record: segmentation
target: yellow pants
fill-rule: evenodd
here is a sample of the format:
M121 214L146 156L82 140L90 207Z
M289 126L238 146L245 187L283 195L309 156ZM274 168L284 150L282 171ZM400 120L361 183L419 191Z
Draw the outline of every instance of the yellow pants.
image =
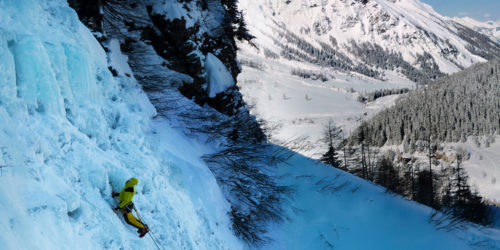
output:
M125 220L128 224L133 226L139 229L141 229L145 228L145 227L144 223L137 218L131 213L133 212L128 212L124 211L123 214Z

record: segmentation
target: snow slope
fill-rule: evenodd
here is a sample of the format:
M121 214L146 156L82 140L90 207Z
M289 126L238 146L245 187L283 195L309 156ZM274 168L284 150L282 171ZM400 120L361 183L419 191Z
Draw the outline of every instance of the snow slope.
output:
M205 60L205 66L207 71L207 75L206 77L208 85L208 94L210 98L214 97L219 93L223 92L234 85L234 81L232 76L224 65L214 54L208 53L208 54Z
M488 36L498 43L500 43L500 20L495 22L496 21L492 21L482 22L469 17L453 17L452 20L463 25L475 30L476 31L483 34Z
M239 43L239 52L238 56L242 65L242 71L238 78L238 85L245 101L250 105L253 114L267 122L268 126L274 128L269 135L273 142L282 145L299 138L303 143L297 151L311 157L318 158L323 153L320 140L323 136L323 128L330 120L342 127L347 134L356 127L363 119L367 119L381 110L393 104L398 95L387 96L365 105L356 100L360 94L381 89L415 88L415 84L399 75L388 73L389 82L378 80L355 73L336 72L326 68L312 64L278 59L266 58L262 50L259 51L246 43ZM291 71L298 68L326 75L327 81L307 79L291 74Z
M469 176L470 184L477 188L481 195L489 200L497 203L500 202L500 188L497 183L500 179L500 144L499 139L486 148L484 142L479 148L474 142L473 138L469 138L467 142L463 143L448 143L445 148L451 149L455 149L459 148L470 153L470 159L462 163ZM452 164L457 165L454 161Z
M127 179L134 176L140 180L134 201L141 214L163 246L169 249L239 249L243 246L230 230L229 205L223 196L212 174L199 158L207 149L202 145L190 141L160 119L151 120L156 111L134 79L125 76L114 79L108 69L107 56L90 32L80 23L76 14L64 1L43 0L17 1L0 1L0 166L0 214L0 243L3 249L154 249L154 245L150 238L139 239L134 229L124 223L123 219L112 212L111 208L115 203L110 196L112 190L119 191ZM110 61L121 56L114 54Z
M423 55L425 51L432 56L442 72L447 73L452 73L476 63L486 61L482 57L474 54L466 48L472 44L462 38L459 30L454 23L437 13L428 5L416 0L371 0L364 4L360 1L350 0L329 1L317 0L271 1L265 0L242 0L239 7L244 12L250 33L256 36L256 43L263 48L275 50L276 46L274 40L283 44L284 40L278 34L279 29L289 31L297 35L314 45L319 47L319 41L331 45L355 61L361 60L350 52L352 40L358 44L366 43L375 44L394 53L401 53L404 59L412 64L416 63L418 55ZM457 55L450 55L446 51L456 51ZM335 38L334 43L330 37Z
M428 222L429 217L432 212L430 208L385 192L383 188L369 183L359 178L323 164L318 163L296 154L287 164L280 165L279 170L283 184L292 185L296 191L287 209L287 215L291 218L280 225L272 227L270 235L276 241L263 249L500 249L500 231L493 229L488 229L467 225L463 231L459 230L449 232L436 230L433 223Z

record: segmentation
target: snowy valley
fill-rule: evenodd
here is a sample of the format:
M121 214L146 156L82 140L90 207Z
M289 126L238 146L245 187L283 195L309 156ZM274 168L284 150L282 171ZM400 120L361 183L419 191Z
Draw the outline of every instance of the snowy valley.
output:
M318 158L324 148L314 147L325 124L331 119L348 131L355 131L362 121L395 104L397 95L388 95L366 103L360 102L358 96L382 89L411 90L417 87L416 79L427 81L489 59L481 56L485 53L497 57L498 47L469 44L461 38L457 29L435 25L433 32L446 35L434 39L417 30L415 22L448 23L417 1L368 1L369 10L361 11L357 1L284 1L239 1L239 8L244 11L249 33L233 30L242 20L234 1L163 0L121 1L0 0L0 200L0 248L9 249L500 249L500 230L467 222L455 223L451 217L387 191L382 187L308 157ZM289 31L298 36L302 28L292 22L311 24L309 44L322 48L319 42L330 43L328 15L320 16L321 7L350 22L330 28L348 34L337 38L338 47L327 53L329 65L298 57L288 50L288 59L273 39L287 39L281 23L290 23ZM119 192L131 177L139 179L133 203L152 232L140 239L134 229L112 211L117 201L111 197L112 191ZM345 46L356 35L368 42L371 35L395 63L381 66L369 58L356 57L352 49ZM497 160L496 143L490 149L474 155L469 164L476 166L479 179L483 170L479 154L493 162ZM417 17L406 19L401 16L408 5L422 8ZM414 46L387 52L397 41ZM455 47L458 54L450 56L442 52ZM410 32L418 36L415 41L403 38ZM369 35L352 32L370 22L374 25L357 30ZM296 20L290 15L303 12L307 14ZM342 16L357 9L358 15ZM384 26L391 37L384 39ZM403 6L387 4L400 2L409 4ZM491 187L488 195L499 195ZM395 33L403 40L391 40Z
M431 7L416 0L392 1L347 1L248 1L242 0L239 7L245 15L250 33L254 35L253 45L240 44L239 57L244 69L238 82L247 101L255 105L254 112L270 123L288 124L276 132L277 139L282 141L304 136L310 137L309 144L315 144L319 139L322 127L331 119L349 132L362 120L392 104L396 97L391 96L363 105L357 102L358 96L378 90L389 89L413 89L420 83L434 79L445 74L451 74L476 63L500 57L500 46L488 38L436 13ZM319 152L303 150L306 155L313 156ZM275 110L268 108L276 104Z
M263 1L241 1L240 8L247 17L248 29L257 37L253 41L253 46L242 42L238 56L243 66L238 82L246 101L254 106L252 113L264 120L273 130L271 137L275 143L282 145L294 144L291 148L308 156L318 159L327 151L323 140L325 127L330 121L342 128L345 138L363 121L368 120L375 114L393 105L399 95L382 95L378 99L359 102L359 98L371 95L376 91L393 90L397 92L414 89L429 80L417 71L435 72L432 78L454 73L473 64L499 57L499 45L495 43L494 24L488 29L478 28L486 26L471 20L444 17L435 12L431 7L418 1L381 1L357 1L287 1L283 2ZM481 187L481 193L493 201L498 200L498 193L489 189L496 189L492 179L497 177L498 162L493 162L480 171L471 165L472 182ZM371 70L381 72L380 74L357 71L346 66L338 66L338 60L333 55L340 55L348 61L369 66ZM490 177L489 184L484 184L484 177L476 178L481 175ZM363 54L355 53L363 43ZM447 151L460 146L450 144ZM427 58L424 65L418 58ZM476 34L472 29L485 32ZM461 146L470 148L467 143ZM298 140L302 143L292 143Z

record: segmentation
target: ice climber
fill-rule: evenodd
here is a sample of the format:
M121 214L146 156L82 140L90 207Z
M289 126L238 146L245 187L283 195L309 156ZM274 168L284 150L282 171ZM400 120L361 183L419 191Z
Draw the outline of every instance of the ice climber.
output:
M138 184L139 180L135 178L131 178L125 183L125 187L122 189L120 193L113 192L112 195L114 197L119 196L119 205L113 211L118 214L118 210L122 209L122 213L124 218L127 223L137 228L138 229L139 237L144 237L149 231L148 226L141 221L132 214L132 210L134 210L134 205L132 199L135 193L135 189L134 186Z

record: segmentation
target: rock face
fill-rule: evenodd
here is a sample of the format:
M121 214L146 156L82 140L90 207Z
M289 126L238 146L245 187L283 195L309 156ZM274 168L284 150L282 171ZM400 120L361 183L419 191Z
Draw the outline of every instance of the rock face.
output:
M246 32L241 15L236 8L236 1L229 0L221 1L183 0L147 1L107 1L97 0L89 1L69 0L70 5L78 12L80 18L94 33L106 48L106 41L113 39L119 39L121 50L129 56L129 63L136 77L148 93L161 92L165 85L177 87L183 95L193 100L200 105L207 104L222 113L233 116L243 104L239 91L235 85L214 96L210 97L207 89L206 78L205 58L208 53L215 55L224 65L231 74L234 82L241 69L236 59L236 52L235 37L242 38L252 38ZM229 83L219 83L225 86ZM181 74L174 74L171 70Z

